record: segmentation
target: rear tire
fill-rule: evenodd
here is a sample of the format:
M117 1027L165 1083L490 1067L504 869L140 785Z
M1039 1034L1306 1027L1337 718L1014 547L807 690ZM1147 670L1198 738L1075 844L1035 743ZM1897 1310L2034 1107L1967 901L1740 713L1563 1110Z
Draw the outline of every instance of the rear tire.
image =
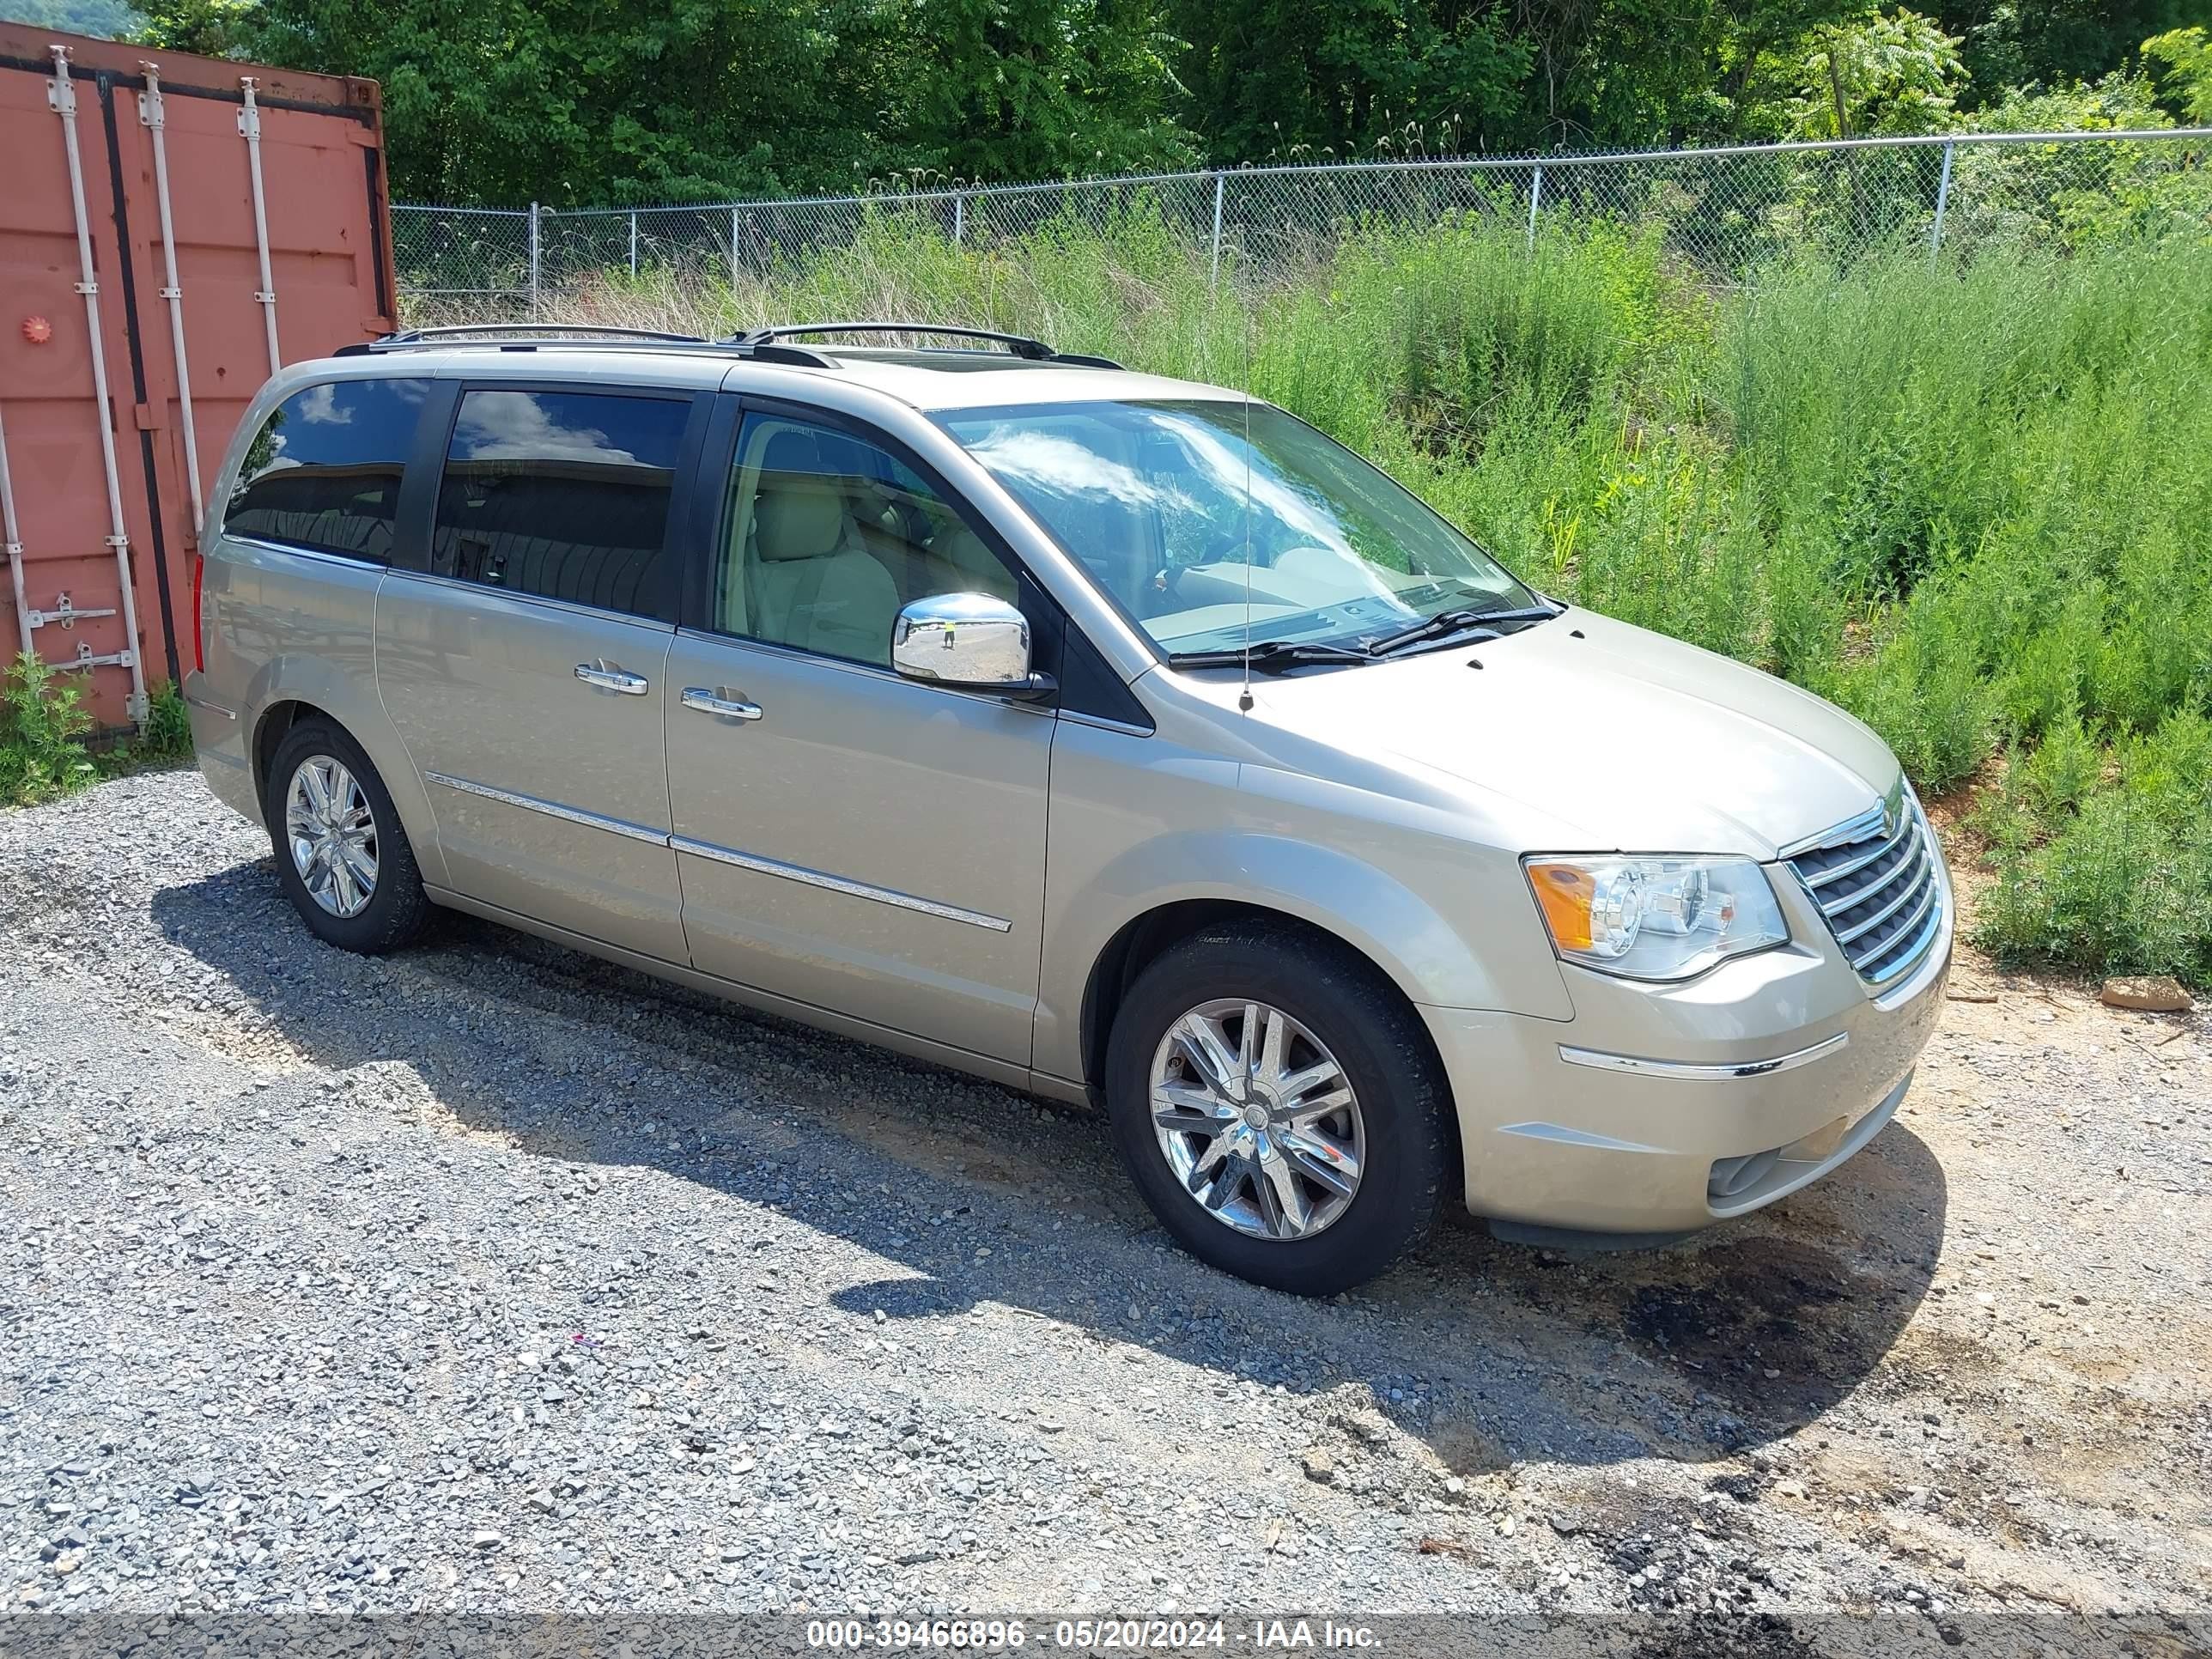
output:
M1340 945L1291 925L1255 923L1212 928L1176 945L1146 969L1122 1002L1109 1039L1105 1089L1117 1150L1157 1218L1185 1248L1211 1266L1276 1289L1308 1296L1330 1295L1377 1276L1425 1236L1437 1212L1450 1166L1449 1098L1433 1048L1414 1012L1372 966Z
M264 816L270 833L280 884L310 930L330 945L361 954L382 954L402 947L419 934L430 908L408 839L389 793L370 759L350 735L328 720L311 716L295 724L276 749L264 782Z

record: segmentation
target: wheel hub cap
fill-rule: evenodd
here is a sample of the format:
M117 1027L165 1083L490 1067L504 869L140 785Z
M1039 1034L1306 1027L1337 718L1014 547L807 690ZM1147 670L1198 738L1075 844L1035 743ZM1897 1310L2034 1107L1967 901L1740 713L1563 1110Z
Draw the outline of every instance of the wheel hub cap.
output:
M379 872L379 842L374 815L360 783L342 763L328 756L313 756L301 763L287 788L285 833L295 870L313 900L328 913L345 919L359 915L373 899Z
M1340 1219L1357 1194L1365 1158L1364 1124L1349 1078L1310 1030L1277 1007L1251 1000L1220 1000L1200 1005L1173 1023L1158 1048L1152 1070L1152 1109L1160 1151L1189 1197L1217 1220L1249 1236L1282 1242L1312 1236Z

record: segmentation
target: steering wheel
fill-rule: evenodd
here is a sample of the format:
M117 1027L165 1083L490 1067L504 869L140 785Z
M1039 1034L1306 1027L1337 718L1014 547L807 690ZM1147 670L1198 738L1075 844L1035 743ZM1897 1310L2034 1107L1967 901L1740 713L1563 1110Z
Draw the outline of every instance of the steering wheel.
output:
M1193 564L1245 562L1248 545L1246 530L1241 526L1216 532L1205 544L1200 557L1188 562Z

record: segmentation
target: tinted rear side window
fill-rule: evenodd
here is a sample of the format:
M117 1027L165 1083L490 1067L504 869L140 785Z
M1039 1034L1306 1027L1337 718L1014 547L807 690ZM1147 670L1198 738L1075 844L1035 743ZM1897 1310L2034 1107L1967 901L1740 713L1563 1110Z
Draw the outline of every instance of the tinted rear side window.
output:
M297 392L272 412L254 438L224 514L223 528L229 533L382 562L392 557L394 521L404 469L429 383L420 380L359 380L324 383Z
M690 400L562 392L484 389L466 392L461 398L439 494L432 551L431 571L506 591L644 616L671 615L662 566L674 477Z

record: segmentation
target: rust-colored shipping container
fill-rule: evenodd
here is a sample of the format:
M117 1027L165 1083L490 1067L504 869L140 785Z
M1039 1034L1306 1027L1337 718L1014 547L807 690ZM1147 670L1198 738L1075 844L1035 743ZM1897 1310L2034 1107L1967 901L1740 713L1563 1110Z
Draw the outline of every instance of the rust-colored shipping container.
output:
M317 356L397 325L379 94L375 83L165 52L0 21L0 483L9 575L0 602L0 647L84 672L94 714L111 727L143 717L144 690L192 665L192 570L204 497L245 405L276 363Z

